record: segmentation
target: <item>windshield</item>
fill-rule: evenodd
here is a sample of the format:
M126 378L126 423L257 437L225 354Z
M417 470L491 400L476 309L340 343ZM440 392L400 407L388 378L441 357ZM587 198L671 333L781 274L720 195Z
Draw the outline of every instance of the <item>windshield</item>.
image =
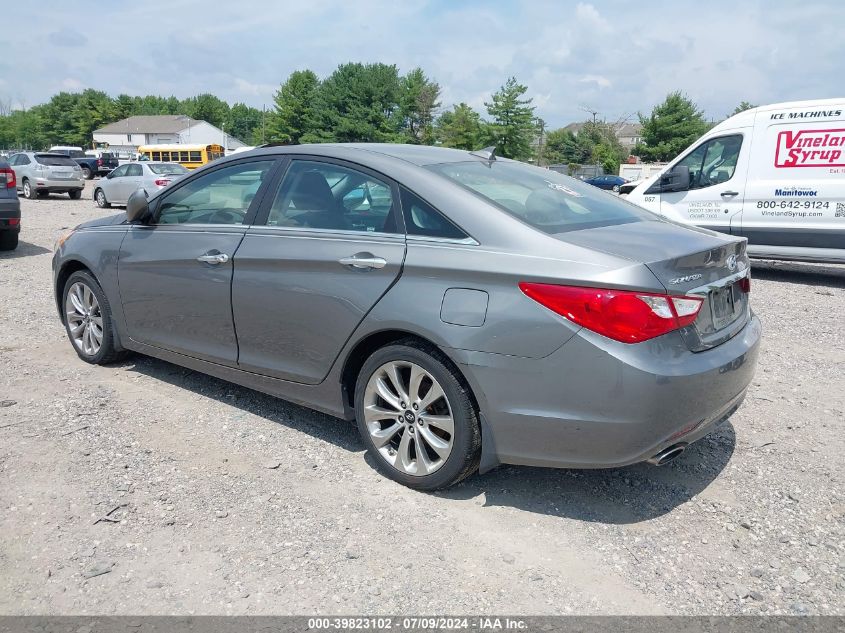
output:
M54 154L36 154L34 157L37 163L48 166L61 166L76 167L77 163L70 158L66 156Z
M154 173L160 175L174 175L187 173L189 170L180 164L170 163L161 163L159 164L152 164L148 165L149 169Z
M553 234L582 229L635 222L658 220L651 213L585 183L552 171L514 162L495 161L490 163L478 161L429 165L428 169L444 176L495 204L507 212L537 229L549 234Z

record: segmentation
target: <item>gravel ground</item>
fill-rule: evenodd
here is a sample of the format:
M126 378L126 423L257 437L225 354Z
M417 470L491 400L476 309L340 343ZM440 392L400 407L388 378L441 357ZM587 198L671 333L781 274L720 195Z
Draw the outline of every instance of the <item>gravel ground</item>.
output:
M113 367L90 367L77 359L59 322L51 295L50 250L61 229L102 214L91 201L90 185L80 202L58 196L36 201L22 200L24 226L18 251L0 254L0 565L0 613L5 614L431 614L481 612L520 614L845 614L845 327L845 267L763 263L754 265L753 305L765 324L764 346L751 394L731 422L662 469L641 465L603 472L504 467L440 494L418 494L380 477L366 461L355 428L335 419L141 355Z

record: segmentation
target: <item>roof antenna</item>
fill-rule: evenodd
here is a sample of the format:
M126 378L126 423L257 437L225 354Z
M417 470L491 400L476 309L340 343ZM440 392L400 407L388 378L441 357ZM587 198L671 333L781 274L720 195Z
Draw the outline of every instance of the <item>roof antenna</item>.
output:
M496 146L491 146L483 149L471 152L470 155L474 156L479 157L490 162L496 161L495 151L496 153Z

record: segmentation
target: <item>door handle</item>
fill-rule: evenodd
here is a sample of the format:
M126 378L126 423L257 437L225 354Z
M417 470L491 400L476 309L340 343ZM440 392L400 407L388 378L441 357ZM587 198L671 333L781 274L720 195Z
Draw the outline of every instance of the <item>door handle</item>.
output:
M208 253L201 256L197 257L197 261L213 265L216 265L228 262L229 258L228 254L222 253Z
M340 264L354 268L363 270L366 269L380 269L385 267L387 263L385 259L374 256L369 253L358 253L349 257L345 257L338 260Z
M739 195L739 192L733 191L725 191L720 194L723 197L734 197Z

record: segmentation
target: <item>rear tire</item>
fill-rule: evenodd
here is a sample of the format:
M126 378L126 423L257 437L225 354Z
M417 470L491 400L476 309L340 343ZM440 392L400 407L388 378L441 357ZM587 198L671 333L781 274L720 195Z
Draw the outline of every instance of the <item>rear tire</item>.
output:
M6 231L2 231L0 234L0 251L9 251L14 250L17 248L19 240L19 236L18 232Z
M479 419L470 393L457 372L441 351L409 338L377 350L365 362L358 376L355 393L355 409L358 428L367 450L381 473L397 482L417 490L430 491L455 485L477 470L480 457L481 438Z
M87 180L89 180L93 179L94 175L90 168L84 166L81 168L83 177Z
M95 200L98 207L103 209L110 208L111 204L107 200L104 191L99 188L95 192Z
M71 274L64 286L62 303L64 322L69 339L78 356L87 363L101 365L121 360L128 352L116 349L114 331L110 305L104 292L94 277L88 271L78 271Z
M69 197L73 200L77 200L81 198L82 190L80 189L76 189L78 190L72 190L68 192Z

